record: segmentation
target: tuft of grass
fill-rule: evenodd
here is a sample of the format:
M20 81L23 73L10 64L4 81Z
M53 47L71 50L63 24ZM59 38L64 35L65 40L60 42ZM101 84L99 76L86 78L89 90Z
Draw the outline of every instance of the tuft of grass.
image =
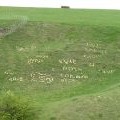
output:
M36 115L34 110L32 106L30 105L29 105L28 101L26 101L22 98L15 96L11 91L7 91L0 99L0 119L3 120L31 120L35 119L34 120L36 119ZM31 102L30 104L32 104Z

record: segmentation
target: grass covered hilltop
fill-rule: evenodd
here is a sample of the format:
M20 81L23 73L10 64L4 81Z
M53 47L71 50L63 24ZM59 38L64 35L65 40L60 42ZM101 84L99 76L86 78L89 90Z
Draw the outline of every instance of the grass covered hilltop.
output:
M39 118L38 120L120 120L120 11L114 10L96 10L54 9L22 8L0 7L0 97L6 92L11 91L18 96L21 96L29 100Z

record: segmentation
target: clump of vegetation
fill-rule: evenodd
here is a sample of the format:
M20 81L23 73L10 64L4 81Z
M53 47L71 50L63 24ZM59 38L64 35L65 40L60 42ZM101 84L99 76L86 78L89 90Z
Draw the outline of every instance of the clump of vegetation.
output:
M8 91L8 92L4 94L0 100L0 120L35 120L35 115L36 117L34 110L31 106L28 101L24 100L23 99L23 98L18 97L10 91Z

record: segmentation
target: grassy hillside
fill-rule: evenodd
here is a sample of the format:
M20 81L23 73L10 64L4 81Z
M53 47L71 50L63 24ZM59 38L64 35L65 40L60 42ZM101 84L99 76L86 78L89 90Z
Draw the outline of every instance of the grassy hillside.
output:
M51 9L47 8L49 9L40 8L42 9L36 8L23 8L1 7L0 10L0 19L12 19L14 15L20 16L18 15L26 16L28 17L30 21L42 21L47 22L60 23L64 23L69 24L67 23L74 24L83 24L99 25L110 26L116 26L120 25L120 14L119 10L94 10L80 9L82 10L76 9Z
M62 9L48 9L26 8L20 8L0 7L0 94L2 94L6 91L10 90L16 93L15 94L29 98L35 107L40 120L111 120L120 120L120 91L120 25L120 11L104 10L84 10Z

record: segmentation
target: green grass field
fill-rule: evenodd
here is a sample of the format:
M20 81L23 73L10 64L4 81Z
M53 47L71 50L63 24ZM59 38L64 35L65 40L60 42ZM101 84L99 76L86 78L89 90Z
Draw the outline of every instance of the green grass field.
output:
M114 10L102 10L56 9L20 8L4 7L0 7L0 95L9 90L13 92L18 96L22 96L30 100L35 109L35 110L39 117L39 120L120 120L120 11Z

